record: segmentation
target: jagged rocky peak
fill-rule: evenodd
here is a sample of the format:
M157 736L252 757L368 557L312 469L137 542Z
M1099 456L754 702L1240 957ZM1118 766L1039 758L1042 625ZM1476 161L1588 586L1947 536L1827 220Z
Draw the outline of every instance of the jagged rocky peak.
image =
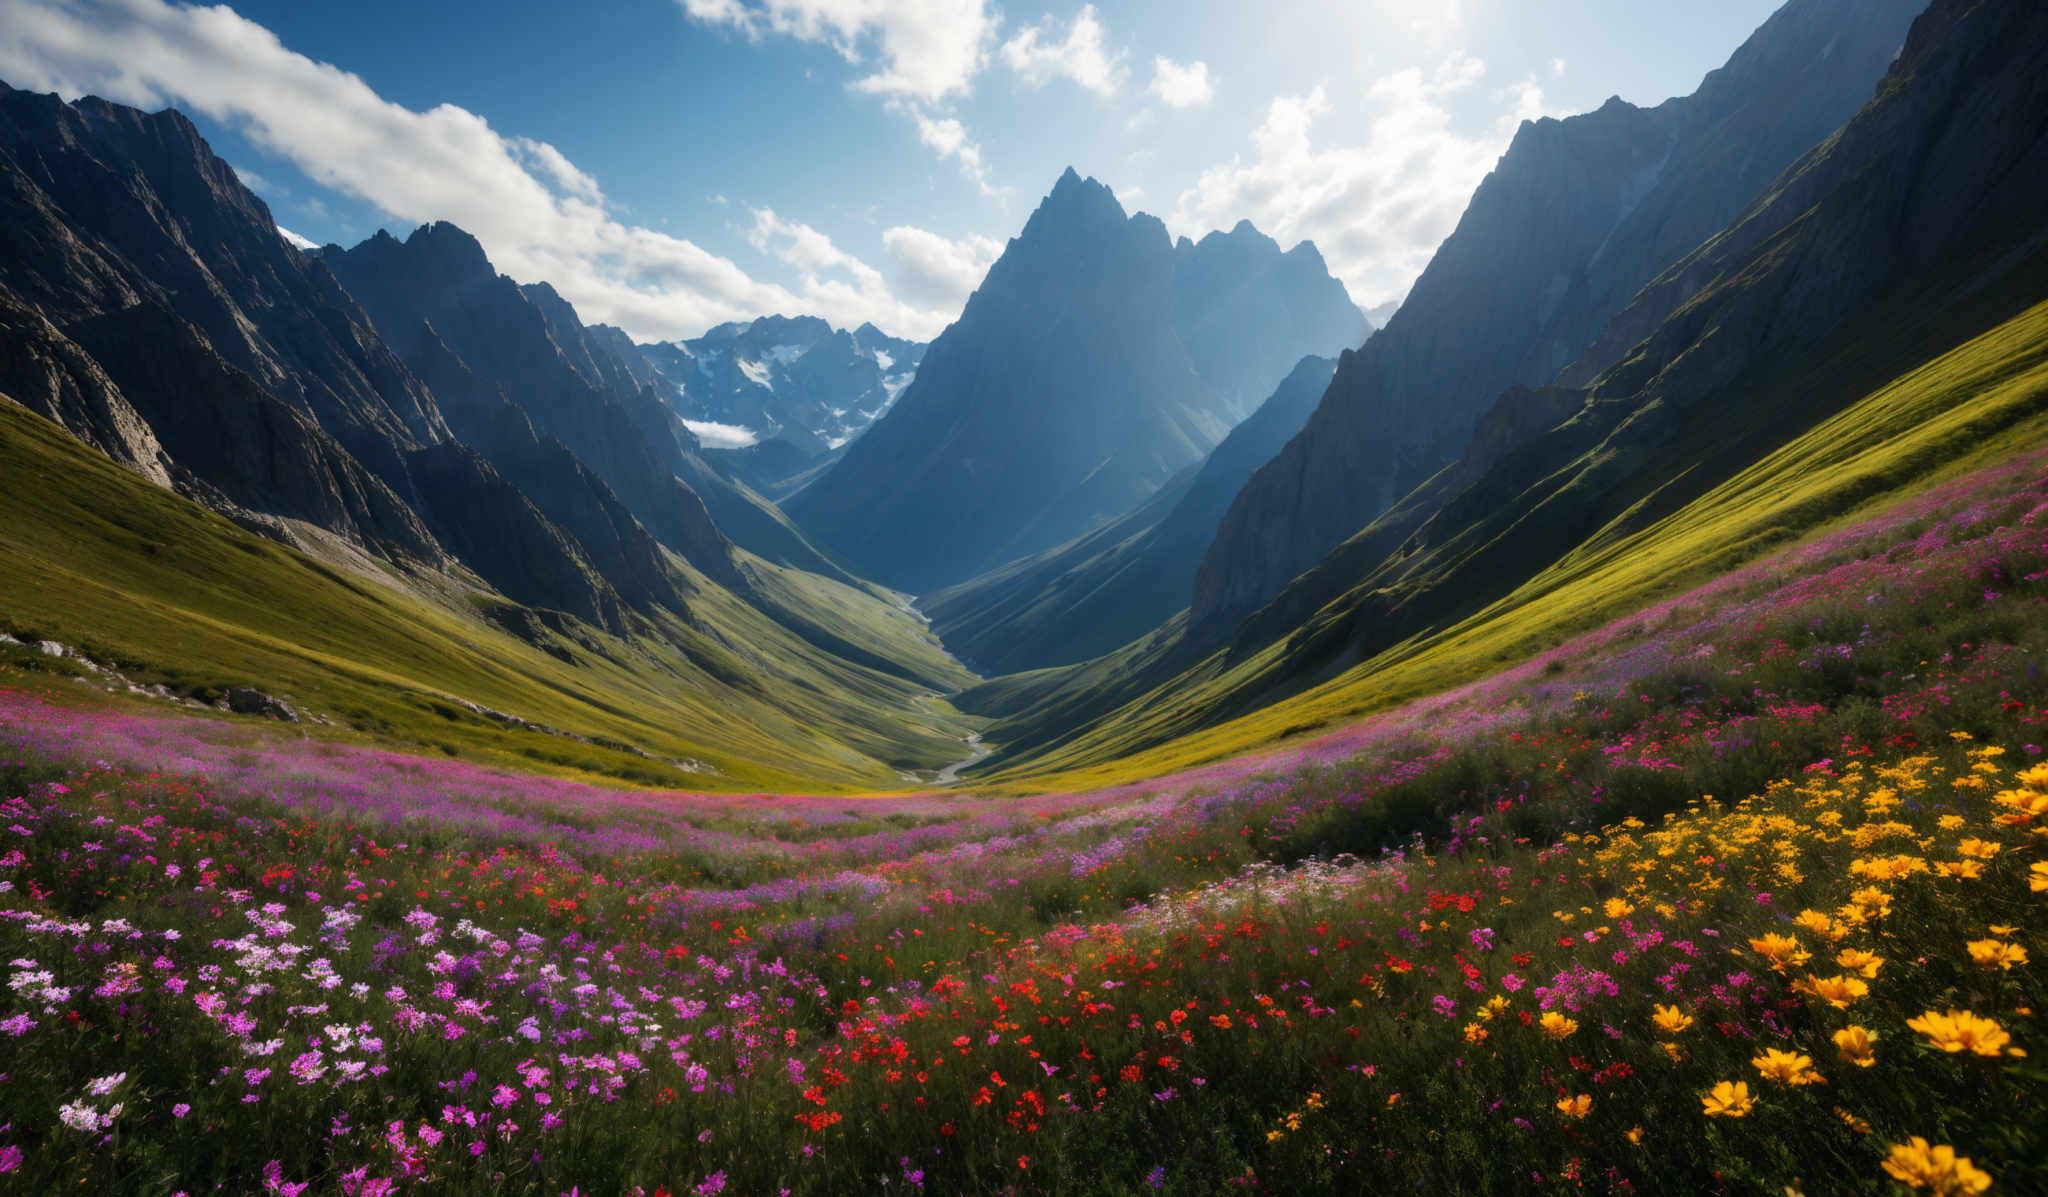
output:
M1142 503L1178 471L1198 461L1308 353L1331 353L1364 340L1366 323L1335 278L1305 276L1274 241L1248 226L1179 248L1156 216L1128 213L1107 186L1068 168L993 265L957 320L934 342L901 400L828 471L785 501L785 507L820 538L891 585L922 592L953 584L1012 559L1035 554L1103 526Z

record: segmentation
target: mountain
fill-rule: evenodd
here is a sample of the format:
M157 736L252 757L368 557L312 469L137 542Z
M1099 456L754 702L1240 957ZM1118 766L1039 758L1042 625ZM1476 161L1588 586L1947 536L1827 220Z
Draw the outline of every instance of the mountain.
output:
M1006 717L988 733L1018 755L1100 762L1256 711L1245 726L1302 730L1402 686L1436 687L1479 662L1503 660L1700 576L1710 576L1908 485L1933 478L2038 426L2048 398L2037 382L2048 318L2048 75L2048 9L2014 0L1939 0L1919 17L1873 97L1842 127L1792 164L1730 222L1645 285L1555 386L1504 390L1456 460L1302 576L1242 626L1231 644L1190 666L1164 633L1085 668L999 683L962 698L968 708Z
M518 407L541 434L557 439L599 476L657 540L681 551L705 539L695 517L701 504L724 537L772 561L837 577L844 573L815 550L764 498L727 477L703 458L700 443L662 396L663 380L616 330L593 331L582 324L570 304L545 285L521 286L495 270L478 241L455 225L440 221L419 227L403 242L383 231L352 248L324 247L319 257L370 315L382 337L419 373L442 376L449 418L462 438L476 445L489 439L499 398ZM457 386L444 380L458 369L474 376L476 384Z
M111 667L202 702L233 688L278 689L303 716L442 751L667 784L823 783L867 789L958 760L969 726L937 699L970 677L893 596L778 564L728 542L682 469L706 480L707 492L783 535L794 559L819 559L772 507L710 468L661 394L662 378L620 330L582 324L553 288L502 279L467 234L445 225L371 247L369 263L293 249L263 206L182 115L0 88L0 478L0 626L65 642ZM367 308L336 276L341 262L373 304Z
M948 648L987 673L998 674L1062 665L1102 655L1156 628L1185 607L1196 570L1230 504L1251 474L1282 448L1312 413L1336 369L1333 358L1304 357L1265 402L1235 427L1198 467L1188 467L1132 512L1072 542L930 595L919 604Z
M775 316L717 326L696 339L639 345L639 351L670 383L665 397L686 421L726 425L763 444L781 442L796 450L796 460L811 462L846 445L882 415L910 382L927 345L888 336L868 323L849 333L815 317Z
M931 346L900 400L817 479L784 500L784 507L815 539L890 586L922 594L1073 539L1132 510L1179 471L1200 461L1303 355L1358 344L1368 331L1361 316L1310 246L1287 253L1249 227L1178 248L1156 217L1127 214L1107 187L1068 170L994 264L960 316ZM1242 326L1203 345L1217 325ZM1256 321L1244 316L1263 307L1273 311Z
M1855 112L1886 67L1925 0L1790 0L1691 94L1645 110L1617 99L1583 116L1526 122L1384 330L1356 353L1346 354L1317 414L1275 460L1257 473L1232 506L1197 576L1190 633L1200 643L1217 643L1300 573L1455 458L1494 398L1509 385L1543 385L1587 349L1640 286L1729 222L1771 179Z
M282 242L266 208L176 111L147 114L90 97L73 104L0 86L0 310L24 335L0 362L0 390L131 466L265 533L336 559L376 558L401 570L440 570L448 561L440 535L486 544L500 532L490 501L500 481L480 462L418 475L419 454L453 438L433 394L379 338L365 313L327 271ZM520 569L495 569L502 559L465 563L504 593L599 620L617 617L618 598L567 539L548 529Z

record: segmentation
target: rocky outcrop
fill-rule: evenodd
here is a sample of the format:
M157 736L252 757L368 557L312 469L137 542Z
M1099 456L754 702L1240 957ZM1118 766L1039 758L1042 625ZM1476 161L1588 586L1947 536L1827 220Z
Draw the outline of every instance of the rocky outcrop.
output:
M1162 223L1149 215L1128 216L1106 186L1068 170L995 263L957 321L934 342L898 403L816 481L784 500L784 507L819 540L887 584L922 594L1063 543L1127 513L1219 443L1243 410L1241 383L1258 362L1279 362L1262 387L1266 393L1302 354L1341 347L1311 340L1340 325L1362 338L1364 325L1340 290L1320 284L1301 304L1336 310L1332 317L1281 328L1258 324L1248 334L1285 334L1277 344L1231 342L1208 359L1229 369L1221 386L1203 374L1176 324L1176 315L1224 320L1273 288L1248 279L1246 262L1263 263L1267 278L1299 283L1309 258L1281 264L1278 247L1250 231L1177 253Z
M414 451L409 462L423 498L423 515L446 547L501 593L523 605L566 612L616 632L625 626L621 600L580 551L579 546L475 451L458 442L449 441Z
M387 556L436 563L443 555L430 532L404 501L311 418L271 395L248 375L223 360L192 326L149 301L124 310L82 320L72 326L72 335L114 379L162 439L182 491L222 507L304 521L340 533Z
M1296 577L1458 456L1483 411L1510 385L1543 385L1583 352L1639 287L1734 217L1780 171L1854 113L1885 69L1922 0L1790 0L1691 95L1646 110L1615 99L1590 114L1525 123L1389 324L1356 354L1346 354L1318 411L1281 454L1254 476L1232 506L1200 571L1192 600L1190 636L1199 643L1218 643Z
M151 427L91 355L60 333L47 319L0 286L0 393L66 428L73 436L162 486L171 485L170 462Z

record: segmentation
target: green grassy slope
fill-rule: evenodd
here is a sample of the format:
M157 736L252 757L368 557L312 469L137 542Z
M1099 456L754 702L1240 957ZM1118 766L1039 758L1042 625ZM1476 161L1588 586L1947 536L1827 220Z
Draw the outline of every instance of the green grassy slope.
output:
M130 473L14 403L0 404L0 628L72 644L134 679L207 695L237 683L258 686L353 731L393 742L545 771L593 773L640 783L723 789L864 789L897 784L902 768L934 769L957 759L969 725L931 697L965 679L915 617L853 588L761 568L786 610L855 627L875 660L867 665L842 660L676 562L695 589L690 619L641 620L630 638L616 638L564 620L533 644L401 589L347 574L251 533ZM507 727L463 708L464 699L571 735ZM677 767L691 761L708 763L716 772Z
M1784 401L1780 387L1868 386L1866 393L1693 499L1660 512L1661 494L1646 494L1629 512L1504 596L1350 666L1340 675L1227 722L1216 722L1216 711L1254 707L1302 666L1289 655L1324 630L1315 625L1240 662L1217 654L1184 670L1171 665L1171 634L1162 633L1082 668L1000 679L964 694L962 706L997 717L990 740L1030 736L1057 719L1078 728L1025 755L993 761L985 780L1065 787L1139 778L1249 750L1291 734L1316 730L1495 671L1675 590L1697 584L1794 540L1852 520L1889 501L2048 435L2048 303L2037 304L1956 345L1957 322L1996 308L2007 292L1957 314L1902 317L1903 306L1859 324L1799 369L1746 398L1750 405ZM1089 696L1132 676L1148 689L1133 696L1127 682L1118 709L1086 712ZM1867 382L1879 361L1919 363L1879 385ZM1339 600L1317 617L1337 629L1356 604ZM1699 451L1702 461L1729 451L1710 438ZM1736 441L1743 411L1723 411Z

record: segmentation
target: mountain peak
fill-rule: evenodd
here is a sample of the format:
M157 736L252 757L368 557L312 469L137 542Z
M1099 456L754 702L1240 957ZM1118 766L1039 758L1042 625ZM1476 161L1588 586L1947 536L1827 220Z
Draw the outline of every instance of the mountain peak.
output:
M1113 209L1118 220L1126 219L1126 214L1109 187L1091 176L1083 178L1072 167L1068 167L1040 206L1040 211L1103 212Z
M457 276L495 276L495 272L482 246L472 235L451 222L436 221L419 226L405 242L407 248L432 259L447 274Z

